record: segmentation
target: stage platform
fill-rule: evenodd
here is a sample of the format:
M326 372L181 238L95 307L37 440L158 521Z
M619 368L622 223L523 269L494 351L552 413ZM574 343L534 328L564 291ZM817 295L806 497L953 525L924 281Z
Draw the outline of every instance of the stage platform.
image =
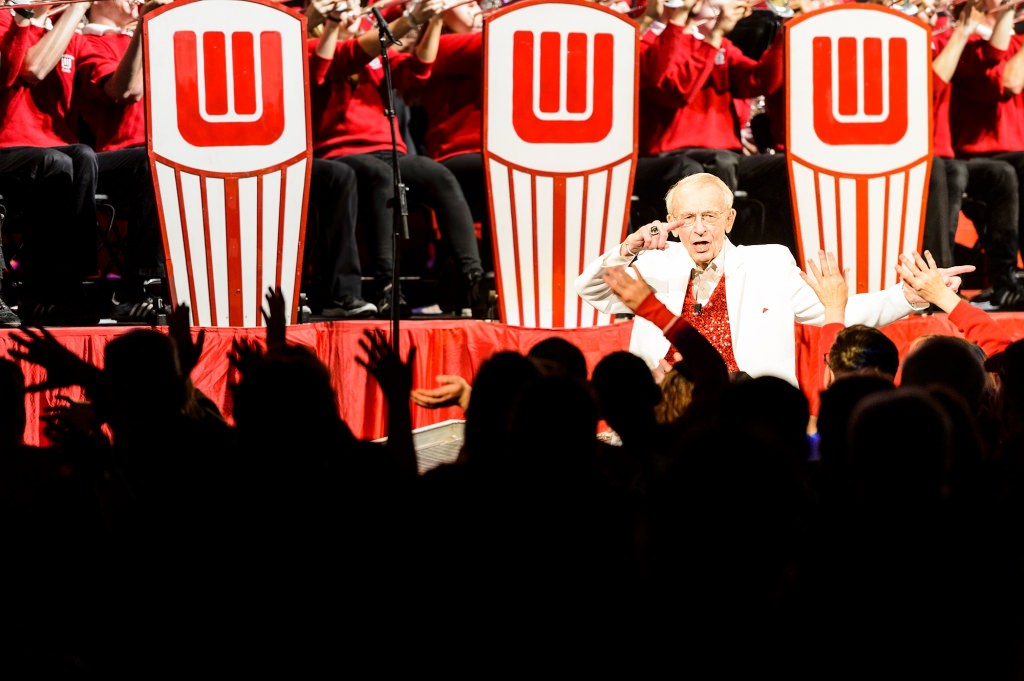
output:
M591 369L608 352L627 349L633 320L624 320L606 327L569 330L551 330L511 327L497 322L463 319L401 321L399 325L400 351L404 357L412 346L418 348L413 380L417 386L432 386L438 374L458 374L472 381L481 362L498 350L528 351L536 342L553 335L566 338L581 348ZM288 340L312 347L333 372L341 414L358 437L374 439L385 435L386 416L380 389L356 360L363 353L358 343L366 329L381 329L390 334L391 321L330 321L289 326ZM235 337L265 338L265 329L207 328L203 355L193 374L194 383L221 406L228 418L232 412L229 386L233 379L227 356ZM104 345L111 339L137 326L99 326L95 327L53 327L49 329L58 340L84 358L101 366ZM913 339L924 334L960 335L944 314L914 315L883 328L903 355ZM815 412L817 405L817 373L822 354L818 346L818 328L797 325L798 376ZM34 444L43 441L38 416L54 400L55 391L43 391L29 396L27 441ZM413 425L417 428L465 417L458 407L430 410L413 406ZM1024 312L992 315L1014 339L1024 337ZM25 365L28 383L42 382L46 373L35 365ZM4 356L13 345L12 330L1 330L0 349ZM76 399L82 396L78 389L61 391Z

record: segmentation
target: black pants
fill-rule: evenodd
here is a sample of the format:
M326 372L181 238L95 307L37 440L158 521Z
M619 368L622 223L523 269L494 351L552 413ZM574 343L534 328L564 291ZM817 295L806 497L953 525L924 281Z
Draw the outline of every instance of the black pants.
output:
M1017 224L1018 232L1018 250L1024 248L1024 244L1019 240L1024 239L1024 225L1020 224L1024 216L1018 208L1024 201L1022 194L1024 191L1024 151L1011 151L1009 152L1003 152L987 155L984 158L991 160L1000 161L1007 163L1014 169L1017 180L1017 191L1018 219Z
M773 243L787 246L799 262L797 248L795 222L792 204L790 181L786 153L764 154L740 155L737 171L738 179L738 189L745 192L750 203L757 206L762 219L761 232L754 240L747 240L746 243Z
M929 181L927 202L925 212L924 232L922 241L923 249L930 252L940 267L952 266L955 235L962 193L966 189L967 177L966 164L952 159L933 157ZM955 206L957 213L953 212Z
M962 197L966 193L967 200L962 206L964 212L975 224L986 255L988 277L991 284L996 289L1015 285L1019 244L1019 231L1020 209L1019 205L1020 173L1009 163L994 156L952 161L956 165L963 164L963 170L958 171L957 182L962 182L962 188L951 183L948 191L951 197L950 211L960 212ZM956 224L951 225L955 235ZM1024 152L1019 156L1024 159Z
M66 301L75 296L84 278L96 273L97 224L95 199L98 172L95 152L88 145L75 144L59 147L11 147L0 149L0 191L9 209L26 217L19 225L22 232L22 246L17 257L19 274L25 287L24 296L34 301L55 302Z
M156 198L147 149L142 146L97 153L98 171L98 192L109 196L112 204L127 208L128 230L122 249L123 259L120 269L121 278L117 292L120 302L134 302L144 296L143 285L146 278L167 278L162 234L156 202Z
M493 269L493 236L488 198L489 194L486 180L482 153L466 153L450 157L440 162L454 175L462 190L473 219L481 225L481 238L479 250L484 269L489 271Z
M348 295L361 299L361 271L356 230L358 215L358 196L357 175L353 168L334 159L312 159L304 252L304 268L309 274L303 288L315 309Z
M481 275L483 271L472 215L461 188L453 173L440 163L421 155L401 155L399 159L399 169L402 181L406 185L408 205L422 205L430 208L435 212L440 229L463 275ZM334 157L329 160L346 164L357 173L360 218L370 231L367 243L370 262L366 264L373 279L384 282L391 279L394 267L393 244L395 221L393 216L394 180L390 152L377 152L369 154L356 154Z

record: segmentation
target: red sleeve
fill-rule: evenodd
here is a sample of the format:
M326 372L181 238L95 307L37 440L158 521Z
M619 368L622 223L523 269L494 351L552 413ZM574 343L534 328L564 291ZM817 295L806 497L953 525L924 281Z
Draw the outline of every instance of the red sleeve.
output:
M776 38L763 53L758 63L758 71L763 94L770 95L783 90L785 82L784 42L782 38L785 28L776 34Z
M404 3L393 5L381 9L381 13L387 23L391 23L401 17L405 9ZM370 6L376 3L371 2L366 6Z
M949 83L942 79L938 74L933 71L932 74L932 102L934 107L940 102L941 102L945 93L949 88Z
M439 77L454 75L478 75L482 73L482 32L460 34L443 34L440 38L437 54L430 75Z
M989 102L1013 98L1013 94L1005 90L1002 85L1002 77L1006 62L1012 54L1009 50L998 50L985 41L972 40L965 49L955 72L955 79L964 85L957 89L958 96L974 101Z
M356 39L339 42L331 59L324 59L316 53L317 39L308 41L309 58L310 84L318 85L337 80L341 80L357 73L371 61L370 57L359 45Z
M672 313L655 295L651 294L646 297L641 303L636 310L636 314L656 325L660 329L665 332L669 325L673 323L677 316Z
M697 41L679 26L669 25L654 46L645 52L641 61L641 83L647 97L659 105L670 107L683 106L706 84L714 69L717 50L703 41Z
M388 54L393 70L393 87L400 90L411 88L422 85L429 79L432 69L432 63L423 62L420 58L413 53L397 53L390 50Z
M14 85L18 79L28 50L40 40L45 31L42 27L32 26L19 27L16 23L11 23L8 31L4 34L3 39L0 43L0 78L2 78L2 86L8 88Z
M672 56L683 49L685 34L678 26L668 24L661 34L646 33L641 39L640 63L639 64L641 87L657 82L671 61Z
M760 62L747 57L741 50L727 39L723 39L722 47L725 51L725 58L728 65L729 79L729 89L734 98L745 99L761 95L764 90L761 80L762 67Z
M962 299L948 316L949 321L955 324L964 335L966 339L980 346L988 357L1005 349L1013 339L994 320L988 313L971 305Z
M109 40L101 36L91 36L85 36L84 44L85 48L80 54L76 67L76 78L79 84L83 85L90 93L100 95L108 99L104 90L104 83L117 69L121 56L116 51Z
M641 35L639 42L639 55L642 60L645 53L654 45L655 45L660 35L651 30L648 30Z

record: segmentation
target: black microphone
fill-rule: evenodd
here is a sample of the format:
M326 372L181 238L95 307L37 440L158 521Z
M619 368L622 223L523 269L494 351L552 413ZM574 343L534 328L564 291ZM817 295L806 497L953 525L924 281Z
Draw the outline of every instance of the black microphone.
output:
M378 30L383 34L390 44L402 46L401 44L392 34L387 23L384 19L380 10L376 5L372 5L370 8L378 26Z

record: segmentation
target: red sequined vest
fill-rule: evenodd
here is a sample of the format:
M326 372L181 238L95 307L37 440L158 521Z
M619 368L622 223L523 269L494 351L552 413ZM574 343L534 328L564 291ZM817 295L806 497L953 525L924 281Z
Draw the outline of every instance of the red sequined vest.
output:
M726 278L723 276L713 291L707 303L699 308L694 295L692 278L688 285L681 317L704 335L723 357L729 371L737 371L738 367L734 356L724 282ZM675 348L670 348L667 359L671 363Z

